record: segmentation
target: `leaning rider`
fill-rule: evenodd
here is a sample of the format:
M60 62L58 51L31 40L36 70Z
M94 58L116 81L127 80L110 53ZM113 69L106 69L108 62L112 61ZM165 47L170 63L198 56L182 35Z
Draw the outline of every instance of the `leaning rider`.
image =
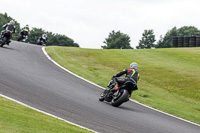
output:
M39 38L40 42L42 39L46 44L48 37L46 33L45 33Z
M8 31L6 30L13 32L11 33L15 33L15 29L16 29L14 24L15 24L14 20L11 20L10 22L4 25L3 24L3 29L4 29L1 33L1 38L2 38L5 32L6 31ZM8 46L11 41L9 40L12 38L12 34L9 39L8 37L9 41L7 41L7 45L8 43Z
M138 89L137 86L137 82L139 79L139 77L138 64L134 62L130 64L130 68L126 68L126 69L120 72L113 76L113 82L111 82L108 86L108 88L112 89L114 86L117 87L117 88L114 88L117 89L119 87L121 87L118 85L123 85L124 83L128 81L133 83L134 84L133 89L132 87L130 94L129 92L129 97L130 97L133 91ZM124 77L119 77L123 75L126 74L126 76Z
M27 36L29 33L29 25L26 25L26 26L22 28L21 33L23 35Z

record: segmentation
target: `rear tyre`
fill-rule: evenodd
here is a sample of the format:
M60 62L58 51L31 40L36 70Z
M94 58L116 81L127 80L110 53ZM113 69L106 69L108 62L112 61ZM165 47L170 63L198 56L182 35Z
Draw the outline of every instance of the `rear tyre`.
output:
M123 89L120 93L122 94L118 97L114 99L112 99L111 104L112 106L117 107L121 105L122 103L128 101L128 96L129 94L127 90Z

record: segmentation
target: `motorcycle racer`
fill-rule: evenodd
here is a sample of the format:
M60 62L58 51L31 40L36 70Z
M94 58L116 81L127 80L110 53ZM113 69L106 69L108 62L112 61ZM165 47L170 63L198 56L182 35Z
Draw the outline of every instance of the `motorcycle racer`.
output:
M1 32L1 36L0 36L2 40L2 38L3 36L6 31L11 31L9 32L14 33L15 33L16 27L15 29L15 24L14 20L11 20L10 22L4 25L3 24L3 29L5 29ZM12 34L11 33L11 37L10 35L7 42L8 46L11 41L9 40L12 38Z
M133 87L132 85L131 91L129 93L129 97L130 97L133 91L138 89L137 84L138 79L139 81L139 77L138 64L134 62L132 63L131 63L129 68L127 68L122 71L118 73L112 77L113 81L114 82L110 82L108 86L109 89L112 89L114 85L116 88L113 89L118 89L118 87L119 87L124 84L124 83L128 81L133 83L134 85ZM126 76L124 77L119 77L123 75L126 74Z
M21 33L22 35L26 35L26 37L29 33L29 25L26 25L26 26L22 28Z
M20 34L19 32L19 36L17 40L18 41L25 39L29 38L28 37L29 31L29 25L26 25L26 26L22 28Z
M47 36L48 35L44 33L41 37L40 36L37 43L40 45L46 45L42 43L44 42L45 43L46 43L48 38Z

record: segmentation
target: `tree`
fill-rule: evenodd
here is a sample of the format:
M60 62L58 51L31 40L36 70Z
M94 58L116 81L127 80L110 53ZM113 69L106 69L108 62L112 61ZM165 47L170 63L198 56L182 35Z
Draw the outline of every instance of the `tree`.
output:
M70 38L66 37L68 36L57 34L55 34L51 32L47 32L44 30L40 28L32 28L32 30L30 32L28 39L25 41L33 44L37 44L38 37L39 38L42 34L46 33L48 37L47 44L48 45L66 46L78 47L80 46L76 43L74 43L74 41Z
M150 48L155 46L154 42L156 41L155 38L155 36L153 30L145 30L143 34L142 33L142 38L143 39L139 40L139 46L135 47L138 49Z
M192 26L184 26L180 28L177 30L177 35L180 36L189 36L196 35L200 35L200 32L196 27Z
M172 47L172 38L173 36L177 36L177 30L175 26L174 28L173 28L167 32L165 36L162 38L161 37L156 46L158 48L168 48Z
M189 36L196 35L200 35L200 32L196 27L192 26L184 26L178 29L175 27L174 27L166 33L164 37L159 40L156 46L158 48L168 48L172 47L172 37L175 36Z
M114 30L109 34L108 39L107 37L103 43L107 44L103 46L100 46L104 49L132 49L132 47L130 45L130 37L127 35L120 32L121 31L115 32Z
M163 39L162 35L160 35L160 39L159 40L155 46L157 48L161 47L162 45L163 47Z

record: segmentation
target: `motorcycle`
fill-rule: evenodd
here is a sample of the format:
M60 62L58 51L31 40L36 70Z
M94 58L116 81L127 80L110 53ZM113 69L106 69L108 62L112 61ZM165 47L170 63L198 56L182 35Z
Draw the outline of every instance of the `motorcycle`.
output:
M21 41L22 40L27 39L27 31L22 31L21 33L20 31L17 41Z
M115 78L111 79L111 80L108 85L108 88L102 92L99 98L99 101L104 101L104 100L110 103L112 104L110 105L117 107L121 105L123 103L129 101L129 98L133 90L132 88L136 88L137 90L137 85L130 81L126 81L125 83L120 85L120 84L118 85Z
M10 43L10 39L12 36L12 32L8 30L7 30L3 32L0 39L0 47L3 47L3 45Z
M46 44L46 38L44 37L43 36L40 40L40 37L37 41L38 46L39 45L46 46L45 42Z

